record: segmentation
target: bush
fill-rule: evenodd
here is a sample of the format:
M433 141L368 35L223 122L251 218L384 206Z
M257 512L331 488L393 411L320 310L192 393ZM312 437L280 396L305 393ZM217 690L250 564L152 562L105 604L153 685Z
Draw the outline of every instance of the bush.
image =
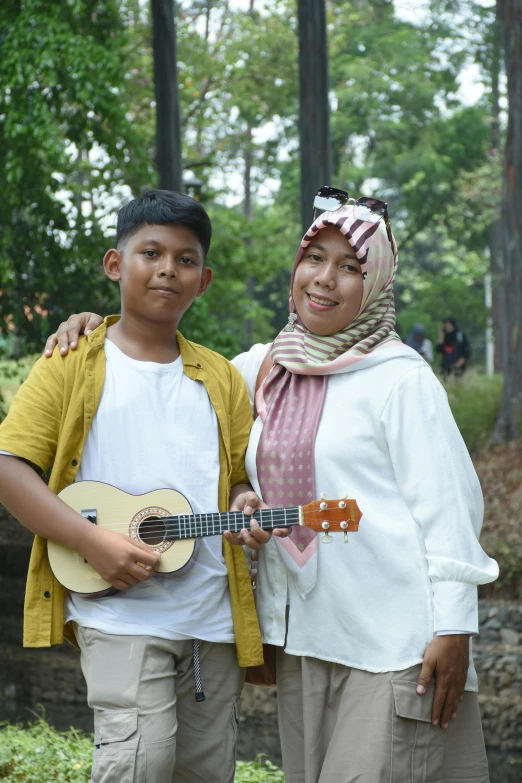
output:
M12 360L0 359L0 423L6 415L12 398L16 393L21 384L27 376L38 355L31 355L19 360Z
M92 748L92 740L72 729L64 733L58 732L47 724L45 720L41 719L26 728L17 725L1 724L0 733L0 780L12 783L86 783L90 776Z
M67 732L59 732L50 726L44 719L40 719L26 728L5 723L0 724L0 781L7 783L87 783L90 776L92 748L92 738L72 729ZM238 762L235 783L284 783L283 772L268 761L261 758L254 762Z
M450 405L457 424L464 440L471 455L475 456L489 444L500 408L502 392L502 377L498 375L494 376L488 376L476 369L471 369L459 378L450 377L445 383Z

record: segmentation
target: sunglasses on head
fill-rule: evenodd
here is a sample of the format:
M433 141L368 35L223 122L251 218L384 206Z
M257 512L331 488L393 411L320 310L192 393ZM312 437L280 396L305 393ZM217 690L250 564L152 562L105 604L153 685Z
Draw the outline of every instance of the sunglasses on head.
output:
M335 211L347 205L351 205L353 209L353 214L356 219L366 222L374 223L383 218L386 227L388 238L393 247L393 242L387 209L387 203L379 200L367 197L361 197L357 199L350 198L346 191L329 186L324 186L320 188L315 197L313 205L313 220L315 221L318 216L326 211Z

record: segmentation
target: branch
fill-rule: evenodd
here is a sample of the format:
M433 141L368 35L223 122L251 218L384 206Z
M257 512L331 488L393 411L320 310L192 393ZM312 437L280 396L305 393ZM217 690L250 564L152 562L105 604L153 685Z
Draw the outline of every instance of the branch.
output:
M183 170L192 169L208 165L212 165L213 161L212 158L208 158L198 161L189 161L183 165Z

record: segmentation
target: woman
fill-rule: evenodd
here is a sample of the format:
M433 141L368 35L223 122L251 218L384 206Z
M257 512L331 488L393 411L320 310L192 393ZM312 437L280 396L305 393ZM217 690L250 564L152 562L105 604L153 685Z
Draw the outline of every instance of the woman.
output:
M257 603L264 641L277 646L278 709L286 783L485 782L489 779L480 722L475 671L469 660L469 638L478 631L476 585L494 580L499 570L478 545L483 506L478 480L449 409L445 393L426 363L414 350L402 344L394 331L393 285L396 268L393 238L381 216L345 203L339 195L338 208L319 215L301 242L292 271L289 323L270 346L256 346L236 359L253 401L257 378L273 363L256 396L257 412L247 455L247 467L254 489L272 506L303 504L324 492L328 498L355 497L363 514L358 531L344 545L344 534L332 533L333 544L299 529L286 539L273 537L259 553Z

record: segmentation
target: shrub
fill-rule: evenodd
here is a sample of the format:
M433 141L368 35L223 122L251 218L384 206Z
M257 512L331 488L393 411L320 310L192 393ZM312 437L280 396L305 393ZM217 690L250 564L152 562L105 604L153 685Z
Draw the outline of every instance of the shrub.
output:
M25 728L18 725L0 724L0 780L11 783L86 783L90 776L92 745L92 740L72 729L64 733L58 732L47 724L43 718Z
M5 723L0 724L0 781L7 783L87 783L90 776L92 748L92 738L71 729L67 732L58 732L43 719L42 717L26 728ZM238 762L235 783L284 783L283 772L265 759L260 756L256 762Z
M7 414L10 402L18 389L27 376L32 366L38 357L37 355L32 355L19 360L0 360L0 423Z
M502 392L502 377L498 375L494 376L488 376L476 369L471 369L459 378L450 377L445 383L450 405L457 424L464 440L471 455L475 456L489 444L500 408Z

